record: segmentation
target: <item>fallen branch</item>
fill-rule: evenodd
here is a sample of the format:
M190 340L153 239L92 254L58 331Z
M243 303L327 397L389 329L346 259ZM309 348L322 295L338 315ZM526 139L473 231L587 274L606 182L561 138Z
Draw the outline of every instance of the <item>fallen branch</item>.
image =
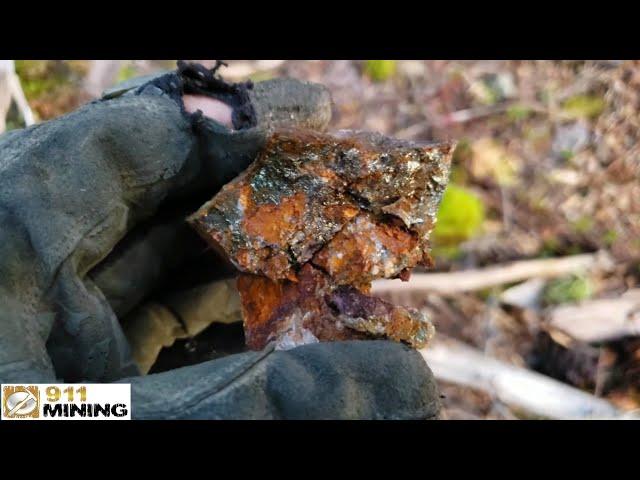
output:
M407 284L396 279L375 281L371 290L374 294L411 290L422 290L435 292L441 294L453 294L466 291L478 290L521 281L531 278L551 278L591 269L607 269L611 267L611 260L605 252L600 252L596 254L584 254L558 258L518 261L507 264L479 269L445 273L421 273L413 274Z
M451 339L440 339L433 342L428 348L419 350L425 360L429 365L437 379L448 382L485 391L507 405L536 416L552 419L610 419L627 417L632 419L632 414L621 411L607 401L594 396L538 373L510 365L485 355L481 352Z
M549 315L549 325L564 332L574 339L587 343L591 343L615 340L627 336L635 336L640 335L640 289L633 289L618 298L612 299L602 299L586 301L576 305L567 305L554 308Z
M32 111L26 99L19 78L15 72L15 64L13 60L0 60L0 98L0 126L0 133L4 132L6 118L10 105L12 99L15 103L19 111L22 116L26 126L34 125L35 121Z
M506 102L497 105L481 106L455 111L444 115L436 119L436 123L442 128L445 128L455 124L465 123L486 117L507 112L510 108L518 106L515 102ZM548 113L547 109L540 105L536 104L519 105L519 106L532 112L544 114Z

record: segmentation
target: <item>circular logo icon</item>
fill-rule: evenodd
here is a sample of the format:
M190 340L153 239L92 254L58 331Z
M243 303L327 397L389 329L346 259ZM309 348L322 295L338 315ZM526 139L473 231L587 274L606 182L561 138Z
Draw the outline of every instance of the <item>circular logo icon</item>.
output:
M4 406L5 417L23 418L26 417L38 417L38 409L39 405L37 393L39 392L32 387L14 387L13 391L5 391Z

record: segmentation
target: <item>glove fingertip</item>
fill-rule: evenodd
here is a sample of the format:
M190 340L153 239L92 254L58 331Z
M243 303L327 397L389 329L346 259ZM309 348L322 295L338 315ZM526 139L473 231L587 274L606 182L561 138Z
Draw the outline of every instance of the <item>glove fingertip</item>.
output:
M331 120L332 112L332 100L330 92L326 87L320 84L287 78L277 78L256 83L249 92L249 96L253 105L258 125L273 126L287 125L319 130L325 130Z

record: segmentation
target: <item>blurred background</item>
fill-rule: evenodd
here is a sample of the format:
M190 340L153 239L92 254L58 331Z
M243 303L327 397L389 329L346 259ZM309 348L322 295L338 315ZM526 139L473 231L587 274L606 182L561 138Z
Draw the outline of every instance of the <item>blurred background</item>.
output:
M640 410L640 61L450 61L378 60L336 61L229 60L220 72L227 80L262 80L283 75L325 84L335 100L332 127L374 130L407 140L457 140L451 181L442 203L432 241L436 266L428 273L418 271L398 290L379 285L377 293L394 301L426 310L435 323L439 337L430 362L441 383L446 419L494 419L557 417L548 397L565 395L571 409L604 400L622 413ZM0 61L0 132L51 119L99 96L101 92L119 81L172 69L176 61L52 61ZM214 60L197 60L213 67ZM520 380L528 387L515 388Z

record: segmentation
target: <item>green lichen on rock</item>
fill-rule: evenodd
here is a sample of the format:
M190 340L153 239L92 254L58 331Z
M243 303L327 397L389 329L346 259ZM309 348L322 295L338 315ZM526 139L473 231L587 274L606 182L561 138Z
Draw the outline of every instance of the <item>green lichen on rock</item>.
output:
M397 65L395 60L366 60L364 66L364 73L372 80L376 82L382 82L387 80L395 74Z

